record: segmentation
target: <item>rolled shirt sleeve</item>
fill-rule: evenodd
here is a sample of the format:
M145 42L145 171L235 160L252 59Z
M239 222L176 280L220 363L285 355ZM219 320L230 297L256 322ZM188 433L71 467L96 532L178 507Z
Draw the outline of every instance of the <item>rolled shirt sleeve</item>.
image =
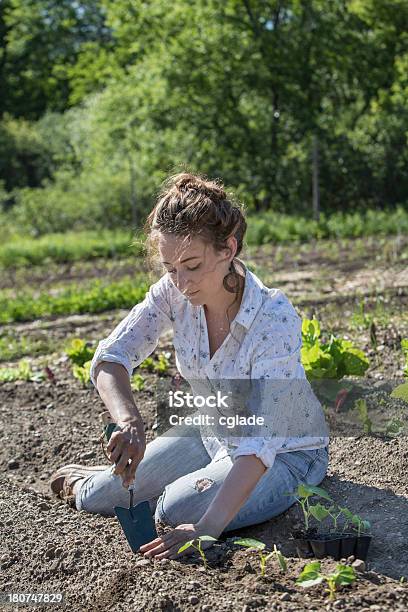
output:
M290 441L296 439L296 447L305 447L322 444L323 436L328 433L322 408L306 378L304 369L301 363L300 352L302 344L301 327L301 318L294 316L287 319L288 325L283 327L280 332L272 335L268 347L253 356L251 375L253 387L246 402L247 414L254 414L264 417L264 425L256 427L251 430L254 434L248 433L240 439L237 448L230 455L233 462L238 456L255 454L270 469L273 465L278 451L290 450Z
M160 280L151 286L143 301L133 307L129 313L117 326L108 337L100 341L93 357L90 368L90 379L96 388L95 370L99 363L103 361L118 363L125 367L130 378L134 369L156 349L160 335L172 328L174 319L172 315L168 289L168 274L165 274Z

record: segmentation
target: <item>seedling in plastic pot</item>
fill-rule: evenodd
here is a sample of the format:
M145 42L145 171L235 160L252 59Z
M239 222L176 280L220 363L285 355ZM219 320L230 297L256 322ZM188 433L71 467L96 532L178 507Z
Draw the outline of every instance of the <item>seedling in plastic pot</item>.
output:
M295 492L287 493L287 494L295 497L300 504L303 512L305 524L305 531L307 532L309 528L310 504L310 498L315 495L327 500L328 501L332 501L332 500L326 490L320 487L303 484L299 484Z
M352 519L352 521L354 528L357 532L358 537L360 537L362 530L363 532L370 529L371 525L369 521L361 519L358 515L354 515Z
M329 514L333 521L333 527L331 531L332 531L337 534L338 530L338 526L337 522L339 518L343 513L344 515L343 509L335 505L334 505L327 509Z
M361 533L371 528L370 522L362 519L359 515L353 513L347 508L339 508L343 514L346 519L346 522L343 528L343 532L347 526L351 523L355 532L356 530L359 538Z
M240 540L234 540L234 544L241 545L246 547L250 549L255 549L259 552L260 560L261 575L264 576L265 574L265 569L267 561L272 557L275 557L278 563L281 570L286 572L287 568L287 564L286 559L279 549L278 549L274 543L274 550L267 554L263 554L266 544L258 540L250 538L245 538Z
M351 584L356 578L356 574L353 567L341 564L338 564L335 571L330 574L324 574L320 572L321 565L319 561L315 561L306 565L296 580L296 583L305 588L322 583L324 581L326 581L328 587L326 590L329 594L330 601L334 601L336 592L338 586Z
M217 538L208 535L204 535L188 541L178 549L178 553L182 552L191 546L196 549L199 553L202 559L204 564L204 568L207 569L208 563L207 565L207 560L201 546L201 541L217 541ZM198 541L197 547L194 542Z

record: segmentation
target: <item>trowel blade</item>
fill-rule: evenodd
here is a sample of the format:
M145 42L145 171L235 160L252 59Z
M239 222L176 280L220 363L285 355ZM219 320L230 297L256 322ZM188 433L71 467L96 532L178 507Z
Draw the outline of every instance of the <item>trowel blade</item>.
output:
M130 508L114 507L114 510L129 544L133 552L138 552L140 547L158 537L153 518L150 509L149 501L144 501Z

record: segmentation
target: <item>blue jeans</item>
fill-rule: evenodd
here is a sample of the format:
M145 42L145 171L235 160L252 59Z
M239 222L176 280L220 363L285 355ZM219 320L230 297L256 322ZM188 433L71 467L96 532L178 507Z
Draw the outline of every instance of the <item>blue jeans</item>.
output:
M203 515L223 483L233 464L229 456L212 461L202 442L199 427L188 426L188 435L158 437L146 445L145 455L136 470L134 497L134 505L147 499L156 520L174 527L184 523L196 523ZM328 465L328 447L322 449L293 451L278 454L272 467L265 471L245 503L223 531L228 531L264 522L286 511L297 500L284 494L294 491L300 482L317 486L325 477ZM76 509L108 516L114 516L114 506L129 507L129 491L123 487L120 475L112 474L112 466L85 478L76 495Z

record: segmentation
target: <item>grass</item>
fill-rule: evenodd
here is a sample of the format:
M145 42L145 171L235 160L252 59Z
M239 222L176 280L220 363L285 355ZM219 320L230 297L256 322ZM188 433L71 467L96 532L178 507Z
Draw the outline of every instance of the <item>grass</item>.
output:
M145 275L140 275L133 277L126 277L116 282L104 284L99 280L91 281L85 285L70 284L68 288L64 288L59 292L37 292L26 290L14 298L7 290L0 293L0 324L22 321L28 321L43 317L49 317L55 315L63 315L89 313L96 313L119 308L129 308L142 301L149 288Z
M37 356L43 354L51 353L55 348L55 343L46 338L33 338L21 336L19 337L12 333L8 333L0 338L0 361L11 361L26 356Z
M71 232L45 235L37 239L25 236L16 236L10 241L0 247L0 268L21 267L47 264L47 262L64 263L97 258L122 258L142 254L143 250L140 244L132 245L134 238L129 232L104 230L99 232Z
M371 236L382 237L394 235L398 237L408 234L408 213L402 206L392 211L378 210L369 210L364 213L335 213L330 216L322 215L320 221L277 213L270 211L248 216L248 229L245 236L248 247L269 244L281 245L293 242L304 243L312 240L357 238ZM132 244L135 237L123 230L104 230L96 232L70 232L45 235L38 238L16 235L11 240L0 246L0 269L44 265L48 262L63 263L100 258L124 258L133 255L143 255L143 233L137 235L137 244ZM385 245L388 249L390 258L401 257L408 259L408 253L398 253L398 245ZM329 243L325 250L334 258L338 253L337 245ZM277 252L275 261L279 264L282 253ZM361 255L364 255L365 246L361 243Z

